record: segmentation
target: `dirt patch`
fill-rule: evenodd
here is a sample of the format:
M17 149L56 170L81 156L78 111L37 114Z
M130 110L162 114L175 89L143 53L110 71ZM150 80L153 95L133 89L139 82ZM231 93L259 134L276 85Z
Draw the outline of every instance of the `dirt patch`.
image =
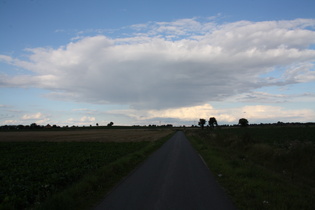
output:
M7 141L5 142L12 141L20 142L23 141L41 141L64 142L82 141L101 142L127 142L150 141L154 141L173 132L169 129L152 130L140 129L115 129L101 130L97 130L90 130L68 131L36 131L14 132L0 132L0 142Z

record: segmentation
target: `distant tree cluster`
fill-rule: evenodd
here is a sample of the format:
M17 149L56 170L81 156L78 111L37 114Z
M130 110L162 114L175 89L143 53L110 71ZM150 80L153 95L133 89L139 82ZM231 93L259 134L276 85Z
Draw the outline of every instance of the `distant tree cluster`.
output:
M218 125L217 121L215 117L210 117L208 122L208 126L211 128L214 128L214 126L218 126ZM198 124L203 130L206 123L206 120L202 118L201 120L200 118Z
M218 125L217 121L215 117L210 117L208 122L208 126L211 128L217 127ZM249 125L249 123L247 119L243 118L239 119L238 125L242 126L240 127L245 127ZM205 123L206 125L206 120L202 118L200 119L199 120L198 125L202 128L200 129L204 129Z
M219 126L217 121L215 117L210 117L207 125L206 126L207 122L204 118L199 119L198 125L203 129L207 127L212 129L216 127L243 127L252 126L250 127L257 126L315 126L315 122L299 123L301 122L288 122L286 123L279 121L276 123L267 123L251 124L250 125L248 120L244 118L239 119L238 124L228 125L230 124L222 124ZM6 125L0 126L0 131L32 130L51 129L71 129L92 128L96 128L101 129L106 127L107 126L100 126L97 122L95 127L91 125L87 127L85 126L77 126L73 125L71 126L65 125L67 126L49 125L51 124L43 125L39 125L35 123L33 123L29 125ZM115 128L129 128L127 127L134 128L170 128L175 127L171 124L159 125L159 126L154 124L150 124L148 125L144 125L122 126L115 126ZM111 122L107 124L108 128L113 127L114 124L115 123ZM175 126L177 127L181 127L185 128L185 125L181 126ZM198 127L197 125L193 125L190 127Z
M39 125L35 123L31 123L30 125L8 125L0 126L0 130L32 130L49 129L57 129L64 128L62 129L73 128L83 128L87 126L81 126L72 125L70 128L68 125L64 126L52 125L49 124L45 125ZM115 123L111 122L107 125L109 126L113 126L113 124ZM99 127L99 125L100 124L96 123L96 127ZM93 127L91 124L89 127Z
M303 126L315 126L315 123L313 122L302 123L298 122L294 122L284 123L280 121L279 121L276 123L267 123L253 124L249 124L249 121L245 118L240 118L238 122L238 124L230 125L220 125L220 127L233 127L238 126L242 127L253 126ZM206 127L214 128L215 126L219 126L215 117L210 117L208 122L208 126ZM200 118L198 123L199 127L201 127L203 130L206 124L206 120L202 118ZM192 127L197 127L196 125L192 125Z
M111 122L106 125L109 127L113 126L113 124L115 123Z
M149 124L148 127L172 127L174 126L172 124L160 125L159 126L154 124ZM147 127L146 125L143 127Z
M39 125L35 123L33 123L29 125L5 125L0 127L2 131L3 130L37 130L42 129L57 128L61 128L60 126L54 125L51 126L50 124L44 125Z

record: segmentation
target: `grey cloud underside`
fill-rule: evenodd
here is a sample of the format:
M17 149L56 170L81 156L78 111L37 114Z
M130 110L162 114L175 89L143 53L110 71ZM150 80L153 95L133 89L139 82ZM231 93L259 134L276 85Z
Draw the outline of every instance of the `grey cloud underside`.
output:
M197 105L202 104L210 100L222 100L227 97L240 93L248 91L252 88L259 88L265 84L259 84L255 81L251 81L251 78L242 80L232 75L225 75L218 72L212 72L211 69L192 69L190 73L182 74L180 67L176 69L172 69L164 68L159 74L157 70L150 73L150 70L144 70L144 72L131 71L131 73L123 71L117 71L110 75L105 75L97 79L86 79L84 76L80 79L81 83L69 85L75 88L68 91L75 93L77 99L84 100L87 102L102 103L129 104L132 108L154 109L158 109Z
M315 55L315 50L308 47L315 43L315 32L307 28L315 27L315 20L304 20L259 22L255 23L244 21L220 25L209 23L202 23L195 20L186 19L181 21L151 24L146 31L142 31L141 36L135 35L128 38L113 39L103 36L86 37L57 49L47 49L43 48L29 49L30 55L28 62L3 56L2 59L9 63L26 69L36 76L28 76L2 77L0 82L2 86L27 87L31 86L48 89L52 91L48 96L64 100L72 100L93 103L124 104L139 109L161 109L199 105L211 101L223 100L228 97L249 92L260 87L277 86L314 81L315 77L314 69ZM277 71L277 67L288 69L279 77L260 77L268 72ZM172 31L174 39L167 37ZM141 30L145 30L145 25L141 25ZM178 38L182 36L186 34L185 38Z

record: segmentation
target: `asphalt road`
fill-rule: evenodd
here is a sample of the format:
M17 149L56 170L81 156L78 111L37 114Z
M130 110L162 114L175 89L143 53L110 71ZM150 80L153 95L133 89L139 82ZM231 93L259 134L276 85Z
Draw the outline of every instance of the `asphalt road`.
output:
M150 156L147 160L122 182L110 193L105 197L104 201L97 206L96 210L107 209L113 210L117 209L122 210L126 210L130 209L135 210L168 210L202 209L213 210L229 210L236 209L223 190L218 184L213 176L198 154L189 143L183 132L177 132L173 137L166 142L163 146Z

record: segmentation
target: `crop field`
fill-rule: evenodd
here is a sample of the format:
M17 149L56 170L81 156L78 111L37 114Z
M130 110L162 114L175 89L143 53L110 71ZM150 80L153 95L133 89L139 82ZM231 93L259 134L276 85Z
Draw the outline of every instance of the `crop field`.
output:
M236 128L232 128L220 129L215 131L216 135L221 135L222 138L225 135L243 136L246 135L251 138L252 141L267 143L271 145L273 144L284 145L293 141L306 142L311 142L315 143L315 127L309 126L310 127L302 126L285 126L281 127L273 126L268 126L264 127L250 127L243 129Z
M170 133L170 129L107 129L84 129L80 130L73 130L65 131L61 130L45 131L32 131L10 132L0 132L0 141L10 142L17 141L17 142L32 141L32 142L36 141L43 142L41 141L58 142L82 142L80 141L89 142L123 142L154 141L160 138L168 133Z
M97 173L102 173L104 177L99 179L103 182L112 182L117 181L129 171L144 158L146 153L148 153L158 146L157 140L173 132L165 129L163 130L130 130L64 131L41 131L19 132L1 132L0 135L1 140L0 145L0 209L25 209L37 207L43 202L53 195L60 193L85 177ZM94 188L98 189L102 187L98 181L94 181ZM88 190L93 191L89 186L84 190L83 195Z
M187 130L186 133L193 145L203 157L207 163L211 171L218 176L218 180L224 187L237 205L239 209L315 209L315 127L298 126L276 127L267 127L227 128L209 130Z

